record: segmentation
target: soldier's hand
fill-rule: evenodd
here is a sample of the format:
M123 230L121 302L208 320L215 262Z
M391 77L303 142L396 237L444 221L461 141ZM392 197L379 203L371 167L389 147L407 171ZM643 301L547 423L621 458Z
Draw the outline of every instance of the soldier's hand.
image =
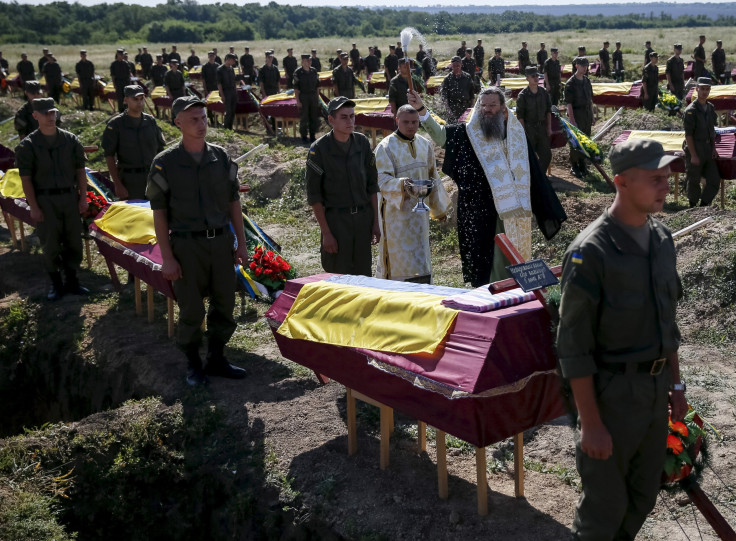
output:
M700 161L698 155L695 153L691 153L690 161L692 165L700 165Z
M116 183L114 186L115 194L118 199L123 200L127 200L129 195L127 190L124 185L120 183Z
M335 237L331 233L327 233L322 235L322 245L325 252L330 253L338 253L338 245Z
M421 109L424 105L422 100L419 95L415 90L409 90L407 93L408 100L408 104L412 106L413 108L417 110Z
M161 267L161 271L165 279L172 281L174 281L182 277L181 267L176 259L172 258L173 259L164 259Z
M78 205L78 208L80 215L85 215L87 212L89 208L89 204L86 198L86 193L84 196L80 197Z
M380 227L378 223L374 223L372 230L372 237L371 244L375 245L379 243L381 236Z
M249 258L247 248L244 244L242 245L239 244L235 254L235 258L236 262L244 266L247 264Z
M31 219L35 221L36 222L43 222L44 220L44 215L42 210L37 206L33 206L35 207L31 207L30 212Z
M612 454L612 440L610 434L604 424L602 423L590 427L582 425L580 430L581 446L582 451L592 458L602 460L608 459Z
M296 104L298 109L301 110L302 108L302 103L298 100L296 100Z

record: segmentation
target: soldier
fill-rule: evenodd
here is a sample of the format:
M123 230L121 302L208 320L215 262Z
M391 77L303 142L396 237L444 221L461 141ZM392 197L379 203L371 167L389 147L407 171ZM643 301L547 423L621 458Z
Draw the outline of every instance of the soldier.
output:
M467 48L463 56L461 61L461 65L462 71L470 75L472 80L475 86L476 74L476 65L475 60L472 56L472 49Z
M154 62L152 55L148 52L147 47L143 47L141 56L140 61L143 79L149 79L150 75L150 71Z
M692 101L685 110L683 120L686 139L686 176L688 200L691 208L698 205L709 206L717 195L721 180L719 171L716 163L715 128L717 117L713 104L707 101L711 87L711 78L702 77L697 80L697 99ZM701 191L701 180L704 176L706 180L705 189Z
M527 42L523 41L521 49L518 51L517 55L520 73L524 73L526 66L531 65L529 54L527 47Z
M173 101L178 98L186 95L186 90L183 75L179 70L179 61L175 59L170 58L169 64L171 69L164 75L164 85L166 88L167 94Z
M658 53L652 51L650 54L650 63L643 68L642 77L642 104L645 109L649 111L653 111L658 101L658 79L659 75L658 60Z
M80 61L76 64L75 69L79 82L83 105L83 109L92 111L94 108L94 103L97 92L97 82L95 78L95 70L94 65L91 61L87 60L87 50L80 50Z
M424 79L425 86L430 77L434 77L437 73L437 60L432 54L432 49L427 49L427 54L422 61L422 76Z
M592 106L592 100L593 96L591 83L585 74L589 63L586 57L576 57L573 62L575 69L574 75L568 79L565 85L565 99L567 106L567 114L569 121L585 134L590 137L593 117ZM585 158L580 152L570 148L571 173L575 176L582 179L587 173Z
M142 55L142 49L140 48L138 48L138 52L135 57L134 60L135 63L139 63Z
M375 55L379 60L379 62L382 57L382 53L377 45L374 45L374 49Z
M174 45L170 48L172 49L168 56L168 63L170 64L174 61L178 62L177 63L181 64L181 57L179 53L177 51L177 47L178 46Z
M255 62L254 58L249 51L249 47L244 47L244 54L239 58L242 74L249 77L253 80L255 79L254 72Z
M551 104L554 105L559 105L561 78L561 70L560 63L558 59L558 48L553 47L551 50L551 57L546 60L543 68L544 78L544 86L550 96Z
M164 86L164 80L168 67L164 63L162 54L156 54L156 63L151 67L150 74L154 87Z
M123 112L125 108L124 101L124 88L130 84L131 74L129 64L123 60L124 49L117 49L115 58L110 67L110 71L117 97L118 103L118 111Z
M604 41L603 48L599 50L600 73L600 77L610 77L610 54L608 50L609 46L609 41Z
M215 56L214 51L208 51L208 62L202 66L202 75L204 90L206 95L217 89L218 82L217 81L217 73L219 65L215 61Z
M369 55L364 59L365 63L366 74L370 74L379 71L380 66L380 62L378 58L375 54L375 50L373 47L369 47Z
M332 76L333 82L333 89L335 96L344 96L350 99L354 99L355 95L355 87L356 83L365 93L365 88L362 82L356 78L355 74L348 65L348 53L341 53L341 65L333 70Z
M225 64L218 67L216 75L218 88L220 97L225 107L224 128L232 130L235 117L237 102L237 94L235 74L233 68L237 63L238 60L236 55L228 52L225 56Z
M285 88L289 89L293 87L293 77L294 73L297 68L297 60L293 54L293 48L289 47L287 50L287 56L283 57L283 64L284 74L286 78L287 83Z
M311 57L307 54L302 54L302 65L294 73L294 96L296 99L296 105L299 109L299 134L301 135L303 143L312 142L316 140L319 127L320 108L319 101L319 73L312 66L312 62ZM347 53L343 53L345 57L344 63L347 68ZM307 139L307 129L309 132L309 139Z
M163 62L163 63L168 65L169 61L169 55L165 47L162 47L162 51L161 54Z
M133 62L129 61L129 55L126 50L123 54L123 60L128 64L131 76L131 80L136 79L137 81L137 72L135 64Z
M213 47L212 50L214 51L215 55L215 62L220 65L224 64L223 63L222 59L219 57L217 47Z
M489 60L488 69L491 84L498 86L502 78L505 77L505 62L501 56L502 50L499 46L494 49L494 56Z
M247 264L248 259L238 187L237 168L223 148L206 142L207 122L205 102L193 96L175 99L172 108L172 115L182 134L181 143L173 146L156 156L150 171L146 192L154 215L154 225L163 261L161 271L165 279L171 280L179 307L178 332L177 342L187 358L187 383L192 386L207 385L209 376L237 379L245 377L245 371L230 364L224 356L224 348L236 327L233 316L236 281L234 263ZM206 365L203 370L199 349L202 339L202 322L207 317L208 351ZM203 299L209 296L209 307L206 313Z
M722 45L722 40L717 40L717 48L712 53L711 57L714 77L722 84L726 84L726 79L731 76L726 71L726 59L725 52Z
M195 54L195 50L191 48L190 52L190 56L187 59L187 65L189 69L193 68L196 66L200 66L201 62L200 63L200 58Z
M529 84L527 88L522 89L517 98L516 115L525 130L528 140L538 157L541 170L546 173L551 162L551 151L550 140L552 135L551 120L551 102L550 97L546 90L539 86L539 73L534 65L526 67L525 75Z
M545 43L541 41L540 45L540 49L537 51L536 56L537 64L539 71L543 71L545 62L548 58L548 54L547 52Z
M265 63L259 70L258 78L262 99L279 93L279 89L280 73L278 68L273 65L274 56L269 50L266 54L266 59Z
M321 61L320 60L317 56L317 50L312 48L311 53L311 67L315 69L319 73L322 69Z
M485 64L484 61L485 56L484 51L482 44L482 40L478 38L477 44L473 49L473 57L475 61L477 67L478 67L482 70ZM417 61L420 62L422 61L419 59L419 54L417 54ZM422 46L420 44L420 51Z
M356 44L357 43L352 43L352 47L349 53L350 60L352 67L353 72L357 75L359 75L361 70L361 56Z
M705 67L706 55L705 51L704 46L706 39L705 35L699 35L699 45L695 47L693 54L694 61L693 72L693 76L696 80L705 75Z
M467 49L466 41L462 39L461 44L461 46L457 49L456 54L456 56L458 56L461 58L463 58L465 54L465 50Z
M416 62L420 64L421 65L425 57L427 56L427 52L423 50L423 44L420 43L418 46L418 50L415 57Z
M334 59L332 59L331 65L331 69L333 69L339 66L340 64L340 55L341 55L343 51L341 51L343 50L338 48L336 51L336 55Z
M29 80L24 83L24 92L27 102L21 107L17 111L14 118L14 125L15 129L18 133L20 140L22 140L38 128L38 123L33 115L32 101L42 97L42 88L39 81Z
M24 51L21 55L21 61L17 62L16 68L22 84L23 82L35 80L35 71L34 66L32 62L28 60L27 54Z
M60 99L62 90L62 71L53 54L49 52L49 58L47 63L43 67L42 73L45 79L48 92L48 95L52 97L57 104L60 103Z
M395 52L395 46L391 45L389 47L389 54L385 57L384 63L386 78L387 82L389 82L396 76L398 69L399 65L398 58Z
M650 62L651 53L653 52L653 49L651 45L651 41L647 40L645 43L645 45L644 66L648 65Z
M617 40L615 44L616 50L612 54L613 74L616 82L624 82L624 73L625 75L623 60L623 54L621 50L621 42Z
M83 256L82 239L82 223L79 215L87 212L85 159L83 147L76 136L57 127L58 113L54 100L50 98L39 98L32 101L33 115L39 126L15 148L15 157L32 220L36 223L43 255L43 264L51 279L51 286L46 299L53 301L60 299L65 292L78 295L89 293L89 290L80 285L77 275ZM62 280L62 270L65 276L65 284Z
M362 134L354 133L354 102L344 97L331 99L328 105L328 117L332 130L313 144L309 150L306 169L307 201L312 208L321 231L321 259L323 268L327 272L370 276L372 267L371 244L377 244L380 239L377 197L378 190L376 162L368 139Z
M48 61L49 48L43 48L42 51L42 57L39 58L38 63L38 72L42 74L44 64Z
M115 195L122 200L142 200L147 198L145 194L148 173L154 157L164 150L163 134L154 117L144 113L145 95L143 88L138 85L128 85L124 90L126 110L110 119L102 135L101 145L103 149L110 177L114 184Z
M666 61L666 68L667 88L680 100L682 100L684 96L684 62L681 56L682 48L682 44L678 43L674 45L674 54Z
M396 76L392 78L389 85L388 94L389 103L394 117L400 107L408 102L408 98L407 93L409 89L409 81L412 80L416 91L420 92L421 82L412 78L409 59L405 57L399 61L399 71Z
M453 71L443 80L441 87L440 94L450 113L449 123L455 123L460 116L474 103L474 83L470 75L462 70L462 66L461 59L457 56L452 58L451 66Z
M397 58L400 59L405 57L405 55L400 41L396 41L396 48L395 50Z

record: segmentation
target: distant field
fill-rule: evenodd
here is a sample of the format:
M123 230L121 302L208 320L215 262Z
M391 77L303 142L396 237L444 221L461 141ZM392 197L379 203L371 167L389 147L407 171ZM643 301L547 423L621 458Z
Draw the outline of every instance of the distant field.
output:
M494 47L499 46L503 49L503 56L508 59L515 59L522 40L527 41L531 52L536 53L540 42L545 42L548 50L552 47L559 47L561 62L567 62L576 55L578 45L585 45L589 55L595 56L605 40L611 41L611 51L616 40L621 40L625 62L634 66L640 65L643 61L644 41L651 40L655 50L664 55L665 59L671 54L674 42L683 42L683 57L689 60L701 34L707 35L706 48L708 56L715 47L716 39L723 39L728 62L732 64L736 53L736 40L732 27L613 30L609 31L591 30L544 32L444 36L426 35L427 47L432 47L436 58L443 59L450 58L459 46L461 39L465 39L470 47L475 47L477 39L482 39L487 61L492 56ZM342 38L322 38L301 41L287 40L258 40L249 42L191 43L175 43L183 59L190 55L189 50L193 47L202 61L206 61L206 51L217 46L221 58L232 44L238 56L242 54L244 46L248 45L258 64L263 63L264 51L273 48L280 64L288 46L293 47L295 56L316 48L320 57L324 59L334 56L337 48L350 49L353 40ZM105 73L114 56L115 49L124 45L134 57L139 46L147 45L151 54L159 52L164 44L169 51L172 43L161 44L141 43L121 43L80 46L49 46L65 72L73 72L80 48L88 49L88 57L96 66L98 73ZM43 46L36 44L7 44L2 47L3 55L9 62L13 71L22 51L27 52L30 60L37 64ZM358 37L354 39L362 54L367 55L368 46L377 44L385 56L388 52L388 46L399 40L398 36ZM418 39L413 39L408 52L413 56L418 49Z

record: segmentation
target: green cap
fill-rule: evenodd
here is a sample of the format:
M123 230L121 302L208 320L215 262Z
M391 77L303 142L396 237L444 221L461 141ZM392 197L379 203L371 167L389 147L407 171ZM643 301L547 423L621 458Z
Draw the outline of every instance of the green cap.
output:
M659 169L679 159L680 157L666 154L661 143L651 139L634 139L630 138L624 142L614 146L609 155L609 159L614 176L632 168L637 168L649 170L654 170Z
M42 114L45 114L53 110L58 111L58 110L54 101L53 98L38 98L33 100L32 104L32 108L34 112L38 112Z
M186 96L177 98L173 103L172 108L172 119L176 117L180 113L193 107L202 107L206 108L206 102L199 98L195 96Z
M355 107L355 102L344 96L340 96L331 100L328 105L328 115L333 116L336 111L343 107Z

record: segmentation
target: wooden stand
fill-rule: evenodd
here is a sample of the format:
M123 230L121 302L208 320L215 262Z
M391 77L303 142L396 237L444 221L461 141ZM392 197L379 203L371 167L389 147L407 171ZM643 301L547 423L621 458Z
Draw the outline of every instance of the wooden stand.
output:
M389 464L389 455L390 435L393 431L394 426L393 417L393 409L375 400L347 387L347 416L348 438L348 455L354 455L357 451L357 433L356 410L355 400L358 399L369 404L379 407L380 411L380 469L385 470Z
M283 117L274 117L276 124L278 130L279 125L282 130L282 135L288 135L289 128L291 128L293 137L297 137L297 125L298 119Z
M16 249L18 248L18 241L15 229L15 218L11 215L3 211L3 216L10 234L13 248Z

